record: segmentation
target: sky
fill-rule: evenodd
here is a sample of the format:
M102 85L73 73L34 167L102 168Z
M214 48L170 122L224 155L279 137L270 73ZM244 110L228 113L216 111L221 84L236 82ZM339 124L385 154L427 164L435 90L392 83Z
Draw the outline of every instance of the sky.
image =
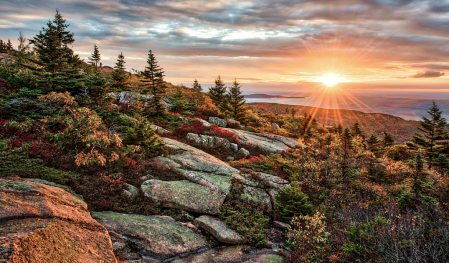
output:
M98 45L102 58L103 65L114 66L118 53L123 52L128 70L135 69L143 71L150 48L164 70L168 82L190 86L195 78L205 87L210 86L219 74L228 85L236 78L241 82L244 93L286 93L293 94L297 91L315 87L328 74L339 76L340 85L348 89L357 89L395 91L412 90L424 92L449 92L449 0L367 0L363 1L341 0L267 0L263 1L229 0L113 0L109 1L23 0L6 1L0 0L0 39L6 40L10 38L14 45L18 44L17 38L20 32L28 39L34 37L54 15L57 8L70 25L69 30L75 34L74 51L85 59L92 53L94 43Z

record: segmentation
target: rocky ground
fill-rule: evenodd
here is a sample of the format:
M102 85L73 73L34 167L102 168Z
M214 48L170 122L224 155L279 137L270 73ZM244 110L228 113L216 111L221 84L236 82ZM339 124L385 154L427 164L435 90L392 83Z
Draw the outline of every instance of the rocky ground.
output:
M262 249L248 246L248 240L227 226L217 215L224 202L229 195L234 183L239 182L243 187L239 198L250 200L269 209L274 208L274 197L280 188L288 186L288 182L276 176L262 173L256 178L232 167L227 163L192 146L169 138L164 138L166 154L149 160L155 168L152 174L147 176L141 185L127 185L124 193L131 199L141 196L148 198L159 207L181 210L187 220L180 222L168 216L151 216L124 214L113 212L88 212L86 203L69 189L43 181L8 178L0 179L0 247L1 253L0 262L26 262L30 257L42 262L53 256L63 262L118 262L282 262L282 257L278 254L282 247L279 235L283 235L282 225L272 226L270 240ZM238 136L239 140L255 144L266 151L275 153L287 150L295 147L296 140L275 135L261 134L232 129L226 129ZM206 143L217 143L217 139L192 135L191 144ZM237 146L234 150L236 158L242 150L248 151ZM229 141L221 141L219 143L232 147Z

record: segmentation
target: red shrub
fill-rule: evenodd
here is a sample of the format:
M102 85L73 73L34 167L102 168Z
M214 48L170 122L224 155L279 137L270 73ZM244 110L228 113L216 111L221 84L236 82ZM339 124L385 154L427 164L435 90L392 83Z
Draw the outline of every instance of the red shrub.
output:
M188 124L184 124L175 128L175 129L173 132L173 136L179 138L185 138L189 132L190 133L200 134L206 130L206 128L201 121L197 120L196 121Z
M207 133L213 136L214 136L227 139L231 142L235 143L239 143L238 137L233 133L229 131L221 129L221 128L216 125L213 125L209 128Z

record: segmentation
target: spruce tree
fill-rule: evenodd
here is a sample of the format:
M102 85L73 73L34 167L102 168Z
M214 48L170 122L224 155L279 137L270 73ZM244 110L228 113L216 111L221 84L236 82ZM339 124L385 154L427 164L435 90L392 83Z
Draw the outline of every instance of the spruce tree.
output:
M101 60L101 56L99 52L98 48L96 44L94 44L94 52L91 54L92 56L88 58L91 62L92 65L94 65L96 70L98 69L99 61Z
M196 78L192 86L193 92L193 99L196 104L200 104L204 103L204 97L202 93L202 89L201 84L199 84L197 80Z
M358 147L358 137L362 135L363 131L361 130L360 125L358 121L356 121L353 126L352 129L353 134L355 137L355 147L357 153Z
M297 112L296 108L292 108L291 111L291 117L294 118Z
M246 123L247 118L246 113L244 96L242 94L241 89L240 91L241 86L237 80L235 79L232 86L230 87L228 95L228 99L230 111L231 118L235 120L239 121L242 123Z
M445 127L447 123L446 119L441 117L442 111L440 111L438 107L434 100L432 105L427 112L430 114L430 119L423 116L420 122L421 126L417 128L422 132L423 132L424 136L416 132L410 143L407 143L408 146L413 149L422 149L426 156L428 160L428 164L429 170L432 165L432 161L437 155L447 142L446 141L449 137L447 132L445 131Z
M282 221L289 224L294 216L307 215L313 215L313 205L308 202L308 196L301 191L301 187L297 181L293 181L291 184L291 187L287 187L280 189L278 194L275 198L276 210L280 215L282 217Z
M209 88L209 96L212 100L215 105L219 108L222 113L226 113L228 109L228 105L227 98L226 94L227 88L223 82L220 75L219 75L217 79L215 79L215 86Z
M20 67L22 67L25 63L25 56L26 58L28 51L29 53L29 44L25 44L26 40L22 35L21 31L20 33L19 31L19 36L18 41L19 39L19 44L17 50L17 52L15 52L17 65Z
M375 154L378 155L378 154L380 150L380 144L381 142L377 136L373 134L371 134L369 138L366 141L366 142L368 145L368 149Z
M343 147L345 151L345 155L350 151L348 150L352 150L354 147L353 135L350 130L349 127L346 127L344 131L341 135L340 138L343 145Z
M99 104L106 103L109 101L105 98L107 98L107 94L111 91L111 83L106 79L104 75L99 72L95 72L95 73L87 78L86 83L88 84L89 90L88 88L89 94L89 95L92 99L94 101L99 105Z
M122 55L122 51L118 56L116 64L112 73L112 78L113 82L112 86L113 90L118 91L125 91L129 90L130 86L129 85L129 75L125 70L125 62L123 54Z
M444 154L440 154L435 158L433 159L432 164L436 167L437 167L440 172L444 174L444 173L448 168L449 170L449 158Z
M67 31L68 25L57 9L54 19L47 22L47 28L42 28L38 35L29 41L33 46L38 59L30 59L36 66L30 67L38 79L38 83L40 88L47 92L54 91L62 92L69 91L73 94L79 92L83 86L83 76L80 71L83 64L78 55L74 55L73 50L68 46L74 43L73 33Z
M147 65L142 73L143 78L141 81L144 87L143 94L151 94L150 106L154 109L154 115L161 116L165 112L166 108L162 101L162 100L166 94L166 86L163 79L163 73L162 69L158 64L158 62L150 49L148 56Z
M6 51L5 44L2 39L1 41L0 39L0 53L5 53Z
M384 131L383 134L384 132L384 139L383 141L384 147L392 146L394 144L394 140L392 136L388 133Z
M177 87L176 92L171 96L170 101L172 102L173 106L171 107L171 111L173 112L177 112L181 113L182 111L186 109L187 105L187 101L185 99L184 93L182 89L182 87Z
M13 46L9 38L8 41L6 45L6 48L7 52L10 52L14 50Z

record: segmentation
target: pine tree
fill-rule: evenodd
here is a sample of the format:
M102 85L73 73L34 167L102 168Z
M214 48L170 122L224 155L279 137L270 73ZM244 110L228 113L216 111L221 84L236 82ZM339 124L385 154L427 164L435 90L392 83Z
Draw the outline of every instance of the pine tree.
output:
M129 90L130 86L129 85L129 75L125 70L125 62L123 54L122 55L122 51L118 56L116 64L112 73L112 78L113 82L112 86L113 90L118 91L125 91Z
M380 149L379 150L381 142L377 136L373 134L372 133L366 142L370 151L377 155L379 153Z
M424 138L420 133L415 133L410 143L407 143L408 146L413 149L422 149L424 152L428 160L428 164L429 170L432 165L432 161L447 142L446 141L449 137L447 132L445 131L445 127L447 123L446 119L441 117L442 111L440 111L434 100L433 103L428 112L430 116L430 119L426 117L422 117L422 121L420 121L421 127L417 128L424 133Z
M98 69L98 65L100 60L101 60L101 56L99 52L98 48L96 44L94 44L94 52L91 54L92 56L88 58L91 62L93 66L94 65L96 70Z
M352 150L354 147L353 135L350 130L349 127L346 127L344 131L341 135L340 138L343 145L345 151L345 155L350 151L348 150Z
M215 86L209 88L209 96L212 100L215 105L219 108L222 113L226 113L228 109L228 105L227 98L226 94L227 88L223 82L220 75L219 74L218 79L215 79Z
M174 112L181 112L186 109L187 105L187 101L185 99L184 93L182 89L182 87L177 87L176 92L171 96L170 101L172 102L173 106L171 107L171 111Z
M15 52L17 65L20 67L21 67L24 65L25 61L25 56L26 58L28 51L29 53L29 44L25 44L26 40L22 35L20 31L19 33L19 36L18 41L19 39L19 44L17 50L17 52Z
M307 112L305 112L303 117L302 122L298 129L299 134L303 139L309 138L313 135L312 124L316 122L312 115Z
M287 187L280 189L278 195L275 197L276 211L281 215L282 219L285 223L290 223L294 216L307 215L313 215L313 205L308 202L308 196L301 191L301 187L297 181L293 181L291 184L291 187Z
M394 144L394 140L392 136L388 133L384 131L383 134L384 132L384 139L383 141L384 147L392 146Z
M297 112L296 108L292 108L291 111L291 117L294 118Z
M239 121L242 123L246 123L247 119L245 106L246 100L245 102L244 97L242 94L241 89L240 91L241 86L237 80L235 79L233 83L233 86L231 86L228 93L228 97L230 112L231 117L235 120Z
M193 95L193 99L196 104L200 104L204 103L204 97L202 93L202 89L201 84L199 84L197 80L196 78L192 86Z
M38 35L29 41L33 46L38 59L30 59L36 66L30 67L37 77L40 88L47 92L54 91L62 92L67 91L74 93L78 92L83 86L82 81L84 80L80 70L83 64L78 55L74 55L73 50L68 46L74 43L73 33L67 31L68 26L57 9L54 19L47 22L47 28L42 28Z
M355 147L357 153L358 150L358 138L361 134L362 136L363 131L361 130L360 125L358 121L356 121L353 126L352 129L353 134L355 137Z
M96 73L87 78L86 83L88 84L88 88L89 96L98 104L107 103L107 95L111 90L111 83L103 76L105 75L98 72L94 72Z
M8 41L6 45L6 48L7 52L10 52L14 50L13 46L9 38Z
M5 44L2 39L1 41L0 39L0 53L5 53L6 51Z
M443 173L448 169L449 169L449 158L444 154L439 154L434 160L433 158L432 164L439 169L440 172Z
M163 73L162 69L158 64L158 62L150 49L148 56L147 65L142 73L143 78L141 81L144 87L143 94L151 94L152 96L150 103L150 105L154 110L155 115L160 116L165 112L166 108L162 101L163 98L166 94L166 86L163 79Z

